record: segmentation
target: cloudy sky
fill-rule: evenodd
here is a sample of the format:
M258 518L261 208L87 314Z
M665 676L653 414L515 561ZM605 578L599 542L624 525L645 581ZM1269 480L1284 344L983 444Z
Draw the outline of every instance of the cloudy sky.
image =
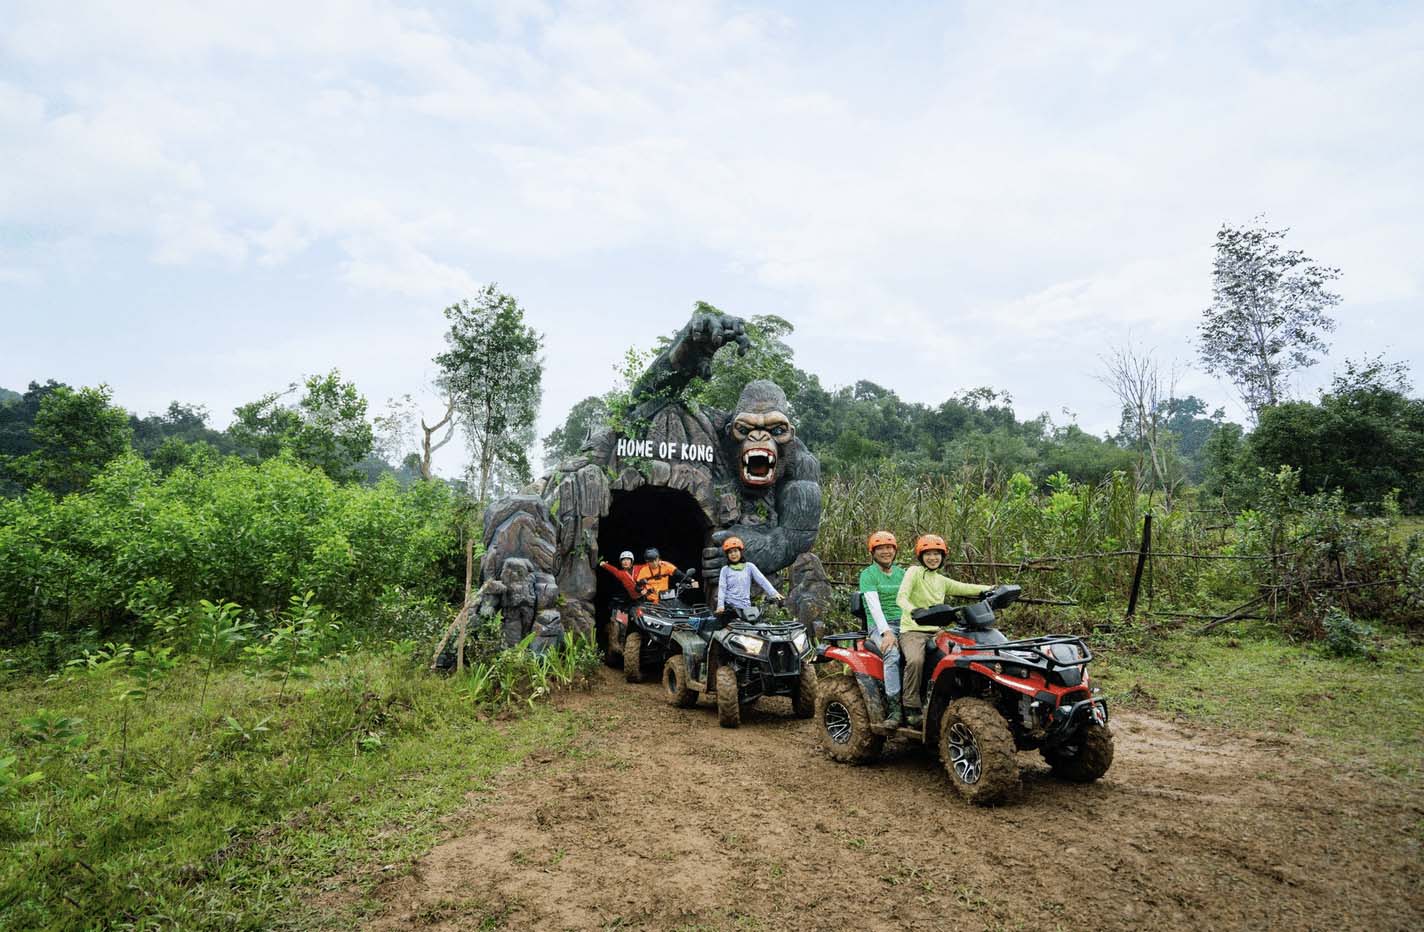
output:
M1298 385L1309 396L1343 357L1381 351L1423 375L1424 182L1424 4L1222 3L1151 5L953 3L487 2L28 3L0 0L0 386L21 389L31 378L110 384L120 404L144 414L175 398L206 404L223 425L234 406L311 373L339 366L373 401L419 390L441 345L441 308L490 280L518 296L548 343L542 434L580 397L606 389L621 351L680 325L697 298L745 316L775 312L795 323L797 359L831 386L868 378L926 403L983 383L1011 391L1024 417L1043 411L1099 431L1117 420L1096 374L1105 345L1131 337L1189 363L1194 326L1210 295L1211 242L1217 226L1263 214L1312 257L1344 270L1334 355ZM1228 404L1229 389L1189 371L1181 387Z

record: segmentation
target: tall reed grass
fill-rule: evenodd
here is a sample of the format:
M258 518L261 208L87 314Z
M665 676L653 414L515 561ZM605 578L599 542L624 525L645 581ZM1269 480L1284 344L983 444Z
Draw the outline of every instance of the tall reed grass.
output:
M949 572L958 578L989 583L1019 581L1034 596L1098 605L1125 601L1132 577L1145 513L1153 513L1153 557L1143 582L1143 593L1175 606L1219 602L1251 588L1251 561L1217 561L1194 559L1204 555L1239 555L1240 545L1223 515L1192 510L1180 501L1173 511L1137 491L1130 477L1118 471L1096 484L1074 483L1061 473L1049 478L1044 489L1020 473L1003 480L973 468L951 475L919 475L889 466L830 477L824 484L824 509L816 553L832 566L832 578L849 578L853 571L834 563L867 563L866 538L872 530L889 529L900 539L902 562L912 558L912 543L919 534L934 533L944 537L949 547Z

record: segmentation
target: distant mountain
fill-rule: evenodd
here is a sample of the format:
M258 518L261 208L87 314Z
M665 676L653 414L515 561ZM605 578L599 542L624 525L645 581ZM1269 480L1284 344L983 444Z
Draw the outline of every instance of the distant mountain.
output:
M0 404L20 399L22 396L20 393L0 387Z

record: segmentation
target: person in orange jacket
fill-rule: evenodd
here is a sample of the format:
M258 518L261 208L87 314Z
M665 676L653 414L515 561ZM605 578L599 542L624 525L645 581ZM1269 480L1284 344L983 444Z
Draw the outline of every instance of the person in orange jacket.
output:
M638 568L635 578L638 582L641 594L650 602L657 603L673 583L680 582L686 575L673 564L661 559L659 551L655 548L648 548L644 554L645 563ZM690 585L696 586L695 582Z

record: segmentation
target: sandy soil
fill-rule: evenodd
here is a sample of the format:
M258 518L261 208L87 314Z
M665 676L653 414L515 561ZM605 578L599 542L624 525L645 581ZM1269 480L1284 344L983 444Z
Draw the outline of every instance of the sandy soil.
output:
M1116 761L1102 782L1086 787L1057 782L1035 754L1020 754L1025 790L1012 806L981 810L959 803L933 755L922 749L892 743L880 763L859 768L836 764L818 748L813 723L794 719L771 702L735 732L719 728L711 707L677 710L663 702L659 685L630 686L606 670L594 690L561 701L598 712L600 725L567 755L537 754L450 822L448 839L379 895L388 905L370 928L653 929L1424 929L1424 801L1417 792L1328 764L1299 741L1219 733L1129 712L1115 716Z

